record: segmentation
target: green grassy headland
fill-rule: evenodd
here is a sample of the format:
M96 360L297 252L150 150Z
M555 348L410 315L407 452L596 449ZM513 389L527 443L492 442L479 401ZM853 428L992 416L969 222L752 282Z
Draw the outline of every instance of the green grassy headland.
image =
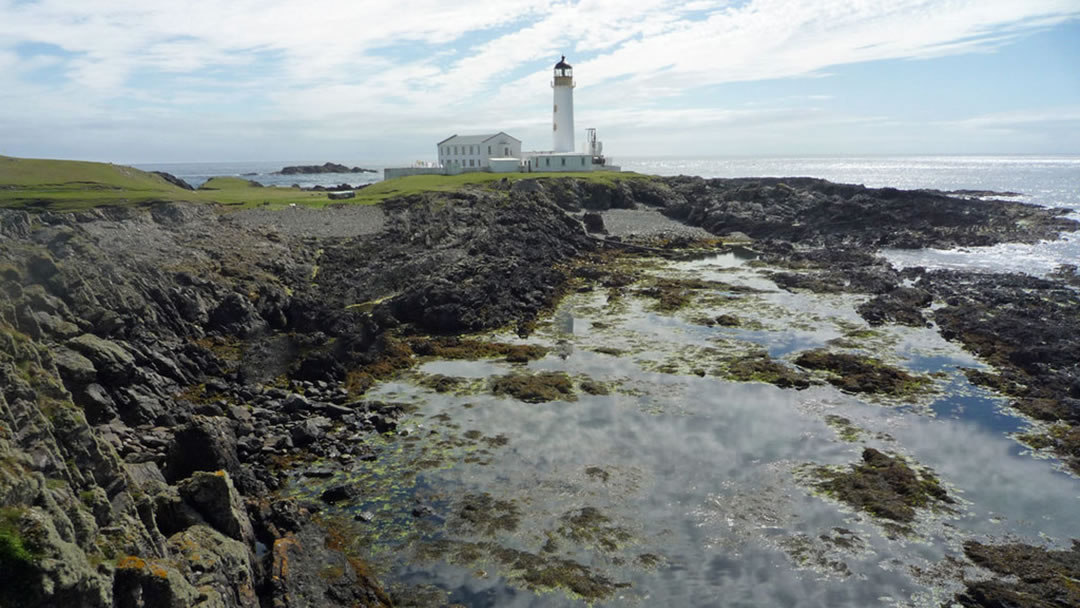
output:
M421 175L382 181L356 191L356 198L332 202L324 192L310 192L288 187L263 187L242 178L216 176L194 191L183 189L154 174L125 166L94 162L17 158L0 156L0 207L42 211L76 211L102 206L142 205L157 202L192 202L217 203L232 209L260 207L279 208L294 204L315 207L337 204L376 204L389 198L429 191L453 191L469 185L484 186L501 180L542 179L570 177L603 183L613 183L619 180L644 178L641 174L615 172L515 174L469 173L451 176Z

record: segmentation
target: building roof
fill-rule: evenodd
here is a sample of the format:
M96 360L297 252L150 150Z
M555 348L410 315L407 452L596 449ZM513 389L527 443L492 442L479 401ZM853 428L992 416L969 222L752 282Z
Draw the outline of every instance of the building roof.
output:
M563 55L558 63L553 67L556 69L562 69L564 68L569 69L573 67L565 61L565 55Z
M484 143L501 135L520 143L522 141L509 135L501 131L496 133L492 133L475 135L453 135L437 143L438 146L446 143L461 144L467 145Z

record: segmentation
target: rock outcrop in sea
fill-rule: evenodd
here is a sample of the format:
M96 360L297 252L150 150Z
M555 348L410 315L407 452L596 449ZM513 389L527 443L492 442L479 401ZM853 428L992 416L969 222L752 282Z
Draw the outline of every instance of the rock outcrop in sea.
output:
M717 235L740 232L754 239L773 264L819 272L775 275L780 286L872 294L861 313L869 322L937 323L947 335L995 363L1000 374L976 380L1002 388L1026 412L1071 425L1054 449L1073 466L1080 468L1078 338L1064 327L1080 313L1080 301L1064 279L981 279L959 273L897 272L872 254L877 247L945 247L1052 238L1077 224L1043 208L1006 202L971 203L936 193L864 188L806 179L717 180L624 179L612 185L573 179L528 180L392 199L381 206L381 220L348 236L322 236L280 220L248 222L205 205L167 204L58 214L0 210L0 571L20 583L0 586L2 606L385 606L391 600L315 504L280 496L283 465L303 452L334 462L372 457L364 438L394 428L401 409L363 398L366 388L406 367L424 340L509 325L527 336L533 320L562 296L569 262L608 243L589 235L576 213L648 207ZM600 233L604 225L589 215L589 232ZM947 306L930 311L931 299L943 299ZM654 246L679 247L677 237Z
M372 169L357 167L350 167L336 163L328 162L321 165L311 165L287 166L280 170L271 174L278 175L318 174L329 173L374 173L378 171Z

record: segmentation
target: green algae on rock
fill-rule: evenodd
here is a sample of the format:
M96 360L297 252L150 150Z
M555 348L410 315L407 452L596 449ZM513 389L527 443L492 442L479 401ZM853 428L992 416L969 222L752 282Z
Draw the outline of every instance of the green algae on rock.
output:
M560 590L572 598L580 599L590 604L610 598L618 589L629 587L629 583L617 582L602 573L575 561L550 555L541 555L502 546L492 542L473 542L445 539L419 545L415 554L416 559L423 561L445 560L451 563L466 565L478 565L492 560L500 566L500 574L536 593L545 593Z
M695 292L716 291L743 294L760 292L757 289L720 282L693 278L680 278L658 277L652 279L648 286L638 290L638 294L654 300L653 311L665 313L678 311L689 305Z
M611 394L611 389L607 384L591 379L584 379L579 384L579 388L584 392L590 395L597 396L603 396Z
M522 373L513 373L493 378L490 385L492 393L496 395L507 395L528 403L540 403L552 401L575 401L577 397L573 389L573 383L569 375L564 372L539 372L534 374Z
M452 336L442 337L416 337L406 340L413 352L418 356L446 359L461 359L470 360L503 357L510 362L522 363L541 358L548 352L546 348L535 345L512 344L472 339Z
M831 427L835 429L841 440L848 442L857 442L863 433L863 430L856 426L847 418L841 416L829 414L825 416L825 422Z
M555 533L579 546L599 548L604 551L614 551L634 537L628 530L620 526L612 524L612 520L594 507L587 506L576 510L565 513L559 519L560 525Z
M872 393L899 396L910 394L919 390L929 383L928 379L910 374L901 369L890 366L874 358L846 353L835 353L820 349L803 352L794 362L799 366L809 369L826 371L833 374L827 381L842 390L853 393Z
M781 388L789 388L804 389L809 387L811 383L807 375L782 363L772 360L767 353L762 352L739 357L730 361L727 366L727 374L730 378L742 382L762 382L774 385Z
M795 564L800 567L812 569L825 574L831 574L845 577L853 575L850 569L843 559L845 553L853 554L865 550L866 542L852 531L845 528L836 527L831 530L831 534L821 534L815 538L802 533L782 539L779 543Z
M905 524L914 521L917 509L927 508L948 509L955 501L940 484L936 477L928 470L912 467L899 456L890 456L868 446L862 453L862 462L846 468L816 467L812 470L812 476L817 479L812 485L827 495L877 517Z
M501 532L513 532L518 528L522 516L519 508L514 501L498 499L485 492L477 494L467 494L460 499L454 511L450 525L451 529L469 532L484 536L492 537Z

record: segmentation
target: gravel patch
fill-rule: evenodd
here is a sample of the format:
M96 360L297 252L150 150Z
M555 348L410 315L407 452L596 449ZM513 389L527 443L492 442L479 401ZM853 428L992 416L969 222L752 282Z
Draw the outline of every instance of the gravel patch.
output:
M654 209L612 209L602 212L604 225L610 236L626 237L631 236L670 236L683 235L693 238L707 238L712 236L709 232L699 227L693 227L667 217Z
M374 234L382 230L385 222L385 215L381 205L342 205L320 209L301 206L289 207L277 210L259 209L251 209L235 212L228 216L243 226L249 228L272 228L284 234L293 236L334 237L347 237Z

